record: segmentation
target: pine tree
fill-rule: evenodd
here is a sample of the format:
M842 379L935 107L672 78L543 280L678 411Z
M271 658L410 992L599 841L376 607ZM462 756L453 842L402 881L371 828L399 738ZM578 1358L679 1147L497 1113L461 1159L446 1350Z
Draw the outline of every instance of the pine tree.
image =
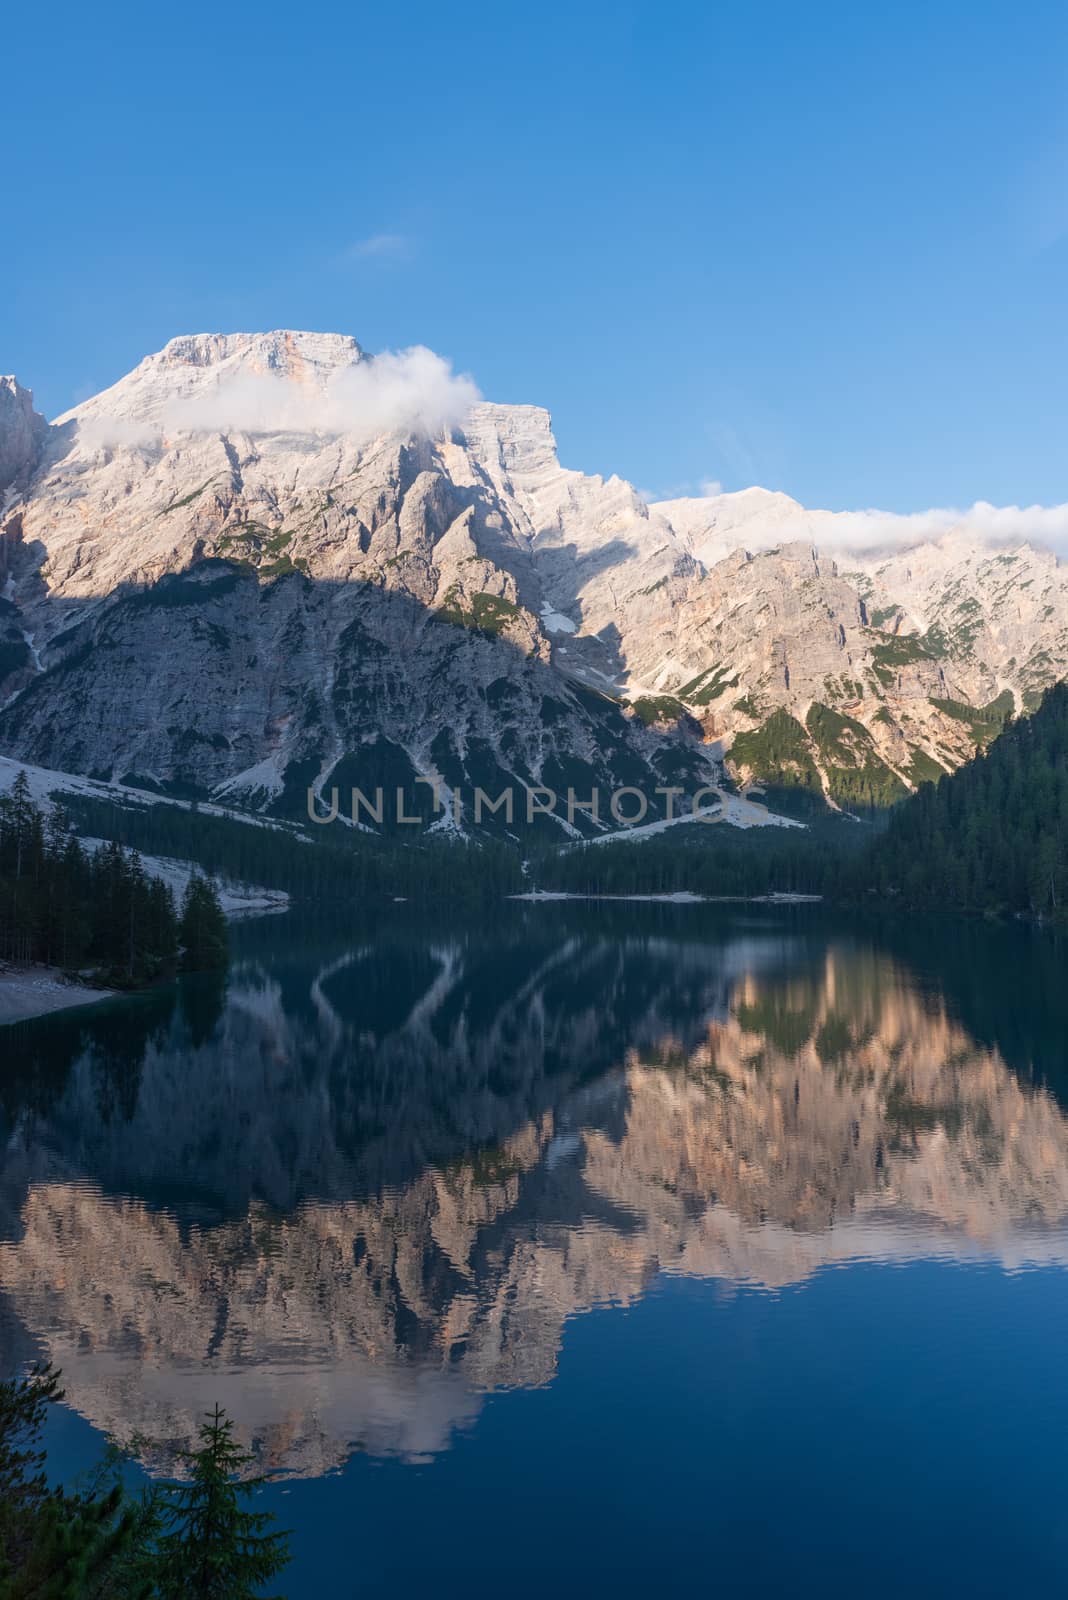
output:
M234 1442L231 1421L218 1406L199 1430L201 1447L187 1456L191 1471L190 1482L171 1482L160 1486L160 1515L164 1531L158 1542L157 1590L161 1600L252 1600L261 1587L284 1569L289 1560L288 1533L270 1530L273 1519L270 1513L245 1510L239 1502L260 1490L265 1479L239 1477L253 1459Z
M9 792L0 796L0 957L20 962L38 961L78 969L91 962L111 982L135 986L173 969L177 954L177 922L169 890L147 874L138 856L114 842L103 845L89 858L73 834L66 811L54 805L47 815L34 803L25 774L20 771Z
M123 1506L121 1487L116 1483L108 1493L67 1494L63 1489L49 1487L44 1470L45 1455L38 1442L49 1406L63 1398L58 1373L48 1366L37 1366L24 1378L0 1384L0 1600L80 1600L99 1591L128 1559L138 1534L134 1514ZM124 1586L122 1600L148 1600L149 1586L143 1581Z
M183 951L181 964L184 971L197 972L215 970L225 967L228 961L228 936L225 917L214 884L200 873L193 873L188 884L183 901L179 938Z

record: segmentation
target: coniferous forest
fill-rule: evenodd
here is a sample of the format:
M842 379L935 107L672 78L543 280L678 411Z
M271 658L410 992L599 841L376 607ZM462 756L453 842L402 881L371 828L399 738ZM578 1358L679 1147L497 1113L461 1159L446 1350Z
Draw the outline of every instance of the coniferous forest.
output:
M1012 722L983 754L937 784L923 784L918 793L892 811L886 831L856 863L858 882L914 908L949 908L966 912L1063 920L1068 910L1068 683L1050 688L1035 714Z
M202 868L285 890L307 904L412 897L477 903L532 888L592 895L691 893L742 897L781 893L817 894L845 904L870 903L1060 921L1068 914L1068 684L1052 688L1034 715L1015 721L968 765L900 802L881 818L810 814L803 830L694 824L646 840L538 848L523 865L520 850L499 842L397 844L360 838L326 839L170 806L122 807L77 796L46 814L35 805L22 778L0 802L0 959L41 962L106 975L111 983L136 985L176 966L201 971L226 964L226 928L211 881L196 875L178 917L168 890L144 871L138 849L195 861ZM71 818L84 830L112 840L90 853L75 835Z
M226 963L225 925L214 886L198 875L190 882L180 923L170 888L146 872L138 853L112 840L91 850L76 836L66 812L57 804L47 814L34 802L24 775L20 773L9 792L0 797L0 960L18 963L40 963L83 974L114 987L138 987L174 970L180 961L185 970L203 970Z
M932 910L1062 921L1068 916L1068 684L1053 686L1034 715L1011 722L985 752L936 784L927 782L888 813L883 824L846 817L811 819L807 830L753 829L740 834L726 826L691 825L640 843L588 846L544 856L538 863L538 887L592 894L667 893L687 890L711 895L818 894L848 904L878 902L911 910Z

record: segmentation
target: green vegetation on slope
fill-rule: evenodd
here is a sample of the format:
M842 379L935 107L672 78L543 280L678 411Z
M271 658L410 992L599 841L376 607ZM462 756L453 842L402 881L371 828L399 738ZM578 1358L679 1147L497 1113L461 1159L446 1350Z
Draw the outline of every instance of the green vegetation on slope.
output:
M821 784L805 731L800 722L780 707L758 729L736 734L730 749L730 762L737 772L746 772L764 783L785 789L800 788L816 795L821 794Z
M679 699L700 706L707 705L724 694L728 688L736 686L738 682L738 670L718 664L690 680L677 691Z
M807 730L817 750L832 799L841 806L877 809L892 805L907 793L906 785L878 754L871 735L859 721L817 702L811 706L806 719Z
M1050 690L1033 716L1010 724L985 752L935 786L927 785L892 814L886 831L861 866L870 886L913 907L947 907L994 914L1018 914L1063 919L1068 901L1068 685L1060 684Z
M817 800L822 796L821 767L833 802L843 807L868 811L884 809L906 794L906 786L878 754L870 733L858 720L818 702L810 708L805 726L780 707L757 729L735 735L728 757L735 773L747 775L765 785L770 804L792 791L801 791Z
M629 703L631 711L646 726L675 723L687 714L685 707L678 698L667 695L639 697Z
M518 607L506 599L486 592L480 592L473 595L466 607L459 592L454 586L446 594L437 614L443 621L494 637L501 635L520 614Z
M932 698L930 703L944 713L965 725L974 743L981 747L986 745L1001 732L1012 715L1014 708L1014 698L1011 690L1004 690L997 698L985 706L979 708L952 699Z
M904 667L935 659L935 652L922 637L914 635L883 634L872 648L873 671L884 688L891 687L896 681L899 671Z
M938 784L921 780L930 760L914 751L912 771L921 781L920 790L882 814L877 827L840 818L818 818L804 831L761 828L738 834L727 825L690 824L644 841L561 850L537 863L537 886L593 894L669 893L684 890L707 894L817 893L840 903L1065 921L1068 916L1068 684L1051 689L1033 717L1010 724L988 749L952 775L939 772ZM829 715L815 719L826 750L831 753L846 736Z

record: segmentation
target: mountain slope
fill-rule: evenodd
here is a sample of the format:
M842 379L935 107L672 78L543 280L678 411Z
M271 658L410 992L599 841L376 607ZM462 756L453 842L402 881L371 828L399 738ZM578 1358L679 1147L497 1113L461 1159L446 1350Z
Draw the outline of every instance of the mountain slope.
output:
M1045 688L1068 673L1068 573L1051 553L1011 538L994 547L962 527L893 554L877 547L845 554L845 541L869 537L856 515L806 510L787 497L757 490L658 504L651 509L674 522L709 575L691 591L676 630L687 642L661 668L657 686L707 710L703 721L712 736L755 735L730 746L739 775L808 784L845 803L864 790L887 797L960 765L994 736L1008 713L1033 709ZM801 755L784 769L768 751L782 718L768 722L775 713L789 712ZM705 651L719 656L708 678L681 681Z
M344 335L279 332L177 338L119 382L48 427L12 379L0 394L0 750L22 761L295 815L303 814L309 785L320 798L383 786L440 828L473 827L473 791L512 788L520 815L541 786L560 796L550 827L559 837L605 825L566 807L566 792L640 786L658 816L665 784L692 793L717 776L725 756L739 778L807 788L841 805L886 803L924 778L956 766L1068 667L1068 582L1054 558L1024 546L998 553L955 534L910 556L821 558L816 540L832 537L833 517L760 490L648 507L631 485L560 468L546 411L482 403L428 351L372 359ZM445 804L428 811L431 783ZM510 831L504 817L477 824Z
M51 429L31 484L4 521L10 616L43 668L9 681L0 739L11 754L44 765L304 813L306 790L402 788L409 815L431 781L447 791L515 789L517 810L535 786L582 793L632 782L702 786L714 771L697 739L666 738L555 669L540 611L551 609L532 549L537 534L517 502L500 496L477 451L453 433L339 431L323 410L336 402L335 382L368 364L353 341L330 336L280 334L179 340ZM275 412L241 431L200 424L206 406ZM561 807L565 832L592 825ZM436 816L439 826L467 818L449 806ZM304 408L317 425L297 432Z

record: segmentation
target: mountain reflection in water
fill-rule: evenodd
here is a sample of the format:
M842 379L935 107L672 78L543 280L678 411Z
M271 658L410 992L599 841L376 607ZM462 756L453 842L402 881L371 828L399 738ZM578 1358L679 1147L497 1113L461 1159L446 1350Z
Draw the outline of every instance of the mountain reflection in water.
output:
M944 991L921 961L811 916L706 916L680 909L615 919L541 906L509 914L491 933L423 934L413 920L319 952L281 923L246 935L228 983L197 982L78 1019L52 1019L17 1031L18 1068L4 1080L4 1151L0 1193L0 1301L7 1365L41 1350L62 1368L69 1403L101 1430L143 1437L146 1464L165 1469L215 1399L232 1413L265 1468L309 1477L339 1466L353 1449L425 1458L474 1421L487 1392L551 1384L568 1319L598 1305L632 1303L662 1273L777 1290L833 1265L926 1258L1068 1265L1068 1122L1055 1094L1031 1075L1041 1050L1013 1035L1008 994L1002 1043L984 984Z

